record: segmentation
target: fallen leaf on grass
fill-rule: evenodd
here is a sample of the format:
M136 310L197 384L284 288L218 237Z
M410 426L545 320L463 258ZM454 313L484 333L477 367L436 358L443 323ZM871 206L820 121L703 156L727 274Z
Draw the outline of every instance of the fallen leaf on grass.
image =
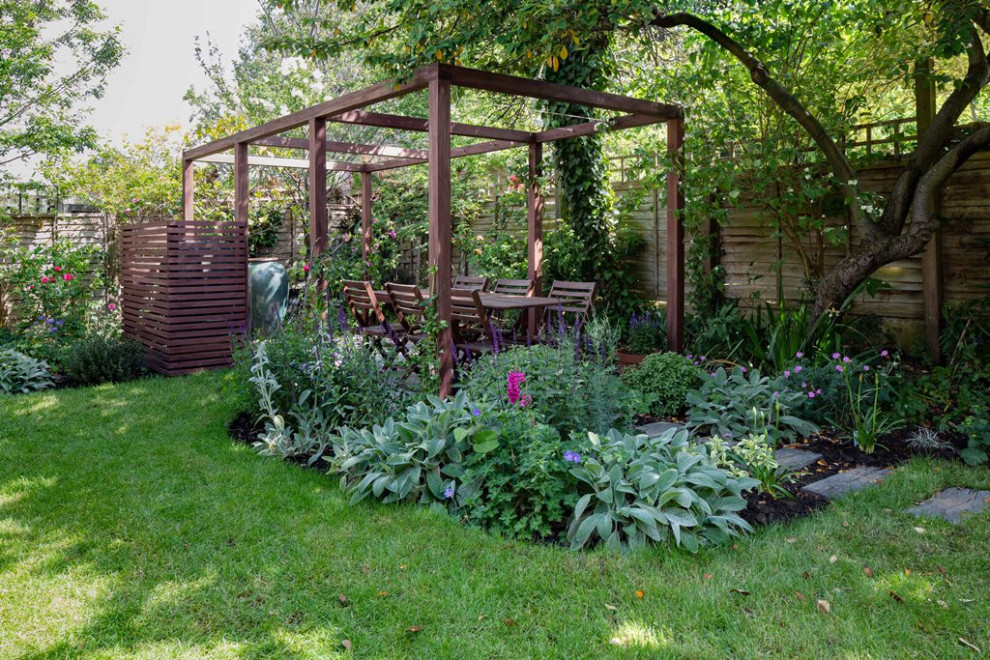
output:
M849 527L849 523L847 521L843 520L841 524L843 526L841 527L847 528Z
M341 607L347 607L351 604L350 603L349 599L347 598L345 594L341 593L339 596L339 603Z
M976 653L980 653L981 651L979 647L965 639L966 638L959 637L958 642L962 645L976 652Z
M505 620L504 618L504 624L508 627L512 627L516 626L516 622L514 619L510 618L506 618Z
M937 600L937 604L941 607L946 609L948 608L948 604L946 601L942 600Z
M710 573L706 573L702 576L704 580L708 580L712 579L712 574Z
M351 640L347 639L343 639L341 643L341 646L345 649L349 651L353 650L352 649L352 644Z
M408 633L413 634L418 633L422 630L422 626L413 626L406 628L405 632Z
M743 596L749 596L750 592L748 591L735 588L731 588L733 589L730 589L730 593L736 593Z
M904 602L903 598L893 591L889 591L889 594L892 599L899 603L903 603Z
M873 578L874 574L873 569L868 566L867 566L863 568L863 570L864 574L868 577L869 577Z
M635 597L638 599L643 599L645 596L645 592L642 590L637 590L635 593Z
M837 556L836 555L832 555L829 559L829 563L832 564L836 563L838 560Z
M388 592L386 591L380 591L376 594L380 597L386 597L388 594Z
M965 604L971 603L974 602L975 599L960 598L959 601Z
M787 543L795 543L797 540L797 538L792 536L793 537L788 537L785 539Z
M400 564L399 566L399 570L403 570L403 571L407 569L407 565L405 564Z
M794 591L794 595L799 601L804 602L808 599L807 598L803 593L799 591Z
M479 615L478 620L480 622L486 619L487 617L487 615L483 614L481 615Z
M605 608L611 611L615 611L618 609L614 606L606 603L604 606L605 606Z
M830 614L830 604L828 600L820 599L816 601L817 608L820 612L827 615Z
M810 579L811 575L810 572L806 571L803 574L803 578L806 580Z
M924 534L926 530L922 527L913 527L914 531L918 533L919 534Z
M910 569L904 569L904 573L905 577L910 577L912 573L912 570Z

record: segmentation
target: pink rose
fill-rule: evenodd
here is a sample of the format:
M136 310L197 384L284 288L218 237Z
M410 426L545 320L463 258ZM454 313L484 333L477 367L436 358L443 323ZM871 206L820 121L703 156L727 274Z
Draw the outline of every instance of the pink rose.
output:
M45 276L43 276L40 281L43 283L47 283L49 282L49 278Z
M53 270L56 272L60 272L61 271L61 267L57 266L55 266Z
M115 311L117 306L113 303L109 303L108 306L108 310L112 312L113 311Z
M303 271L307 273L310 271L310 263L309 265L308 263L303 265Z
M64 282L65 281L72 281L74 278L73 274L67 273L63 275Z

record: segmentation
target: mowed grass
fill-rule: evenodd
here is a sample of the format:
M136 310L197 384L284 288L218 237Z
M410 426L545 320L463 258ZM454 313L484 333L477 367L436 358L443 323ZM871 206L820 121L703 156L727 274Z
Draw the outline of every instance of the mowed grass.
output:
M659 549L626 557L509 542L423 508L366 503L350 506L333 478L261 456L228 440L225 426L235 412L221 393L223 374L213 374L0 399L0 658L138 658L369 657L379 658L824 657L978 657L960 638L986 651L990 648L990 515L981 515L960 526L906 516L901 510L951 484L990 489L990 470L920 460L898 469L889 480L796 524L762 530L731 547L691 555ZM815 606L818 599L829 601L830 615Z

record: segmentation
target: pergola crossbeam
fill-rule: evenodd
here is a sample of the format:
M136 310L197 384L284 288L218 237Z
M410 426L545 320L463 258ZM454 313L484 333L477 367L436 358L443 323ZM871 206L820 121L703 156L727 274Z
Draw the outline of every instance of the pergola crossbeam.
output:
M524 146L525 144L501 140L497 140L459 147L451 150L451 158L457 158L494 152ZM394 169L410 165L426 163L429 158L402 158L379 163L367 164L366 171L373 172Z
M402 130L422 132L428 132L428 119L372 112L358 111L351 111L328 118L331 121L336 122ZM534 138L533 133L514 129L481 126L452 122L449 131L453 135L486 139L506 140L524 143L532 142Z
M426 158L428 154L428 150L389 146L333 141L327 141L326 150L331 153L339 153L376 156L391 157ZM309 140L302 138L280 137L269 137L251 142L252 145L303 150L309 150Z

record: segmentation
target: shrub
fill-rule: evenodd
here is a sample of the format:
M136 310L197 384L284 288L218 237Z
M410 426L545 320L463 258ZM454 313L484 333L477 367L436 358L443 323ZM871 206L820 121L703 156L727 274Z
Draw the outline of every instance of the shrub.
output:
M664 350L667 343L666 318L657 313L648 310L640 314L634 313L630 316L625 341L625 350L632 354L644 355Z
M99 336L92 336L73 343L63 356L62 369L69 383L76 385L94 385L107 382L119 383L139 377L143 371L144 347L139 343L128 339Z
M658 437L634 436L612 430L604 437L589 433L590 445L583 456L575 457L579 464L571 473L592 492L583 495L577 502L567 536L573 548L578 549L599 538L608 549L637 548L650 542L674 544L695 553L702 544L713 545L725 543L742 532L753 530L737 513L747 505L740 493L758 485L757 480L736 477L712 464L703 448L690 445L688 431L671 429Z
M591 356L576 350L573 343L565 340L556 346L543 345L513 347L477 360L466 369L460 384L473 400L497 401L504 396L507 376L512 371L526 373L525 390L532 400L532 407L545 423L556 428L564 438L572 432L589 430L603 432L612 427L628 429L639 406L639 397L623 384L610 365L604 365Z
M0 352L0 394L7 395L37 391L52 387L54 383L50 371L46 362L35 359L9 348L2 348Z
M391 417L369 429L343 428L330 437L334 455L323 458L330 463L331 471L341 475L341 487L352 494L352 504L370 495L386 502L412 501L445 503L453 499L456 493L455 480L463 475L462 464L467 451L483 454L494 449L497 443L497 432L486 428L481 420L483 410L469 401L465 393L461 391L454 399L442 400L432 396L407 408L404 415L395 420Z
M672 416L680 414L685 410L687 393L701 382L703 371L685 357L676 353L669 352L648 355L639 367L626 370L622 375L623 382L631 388L643 394L646 399L650 400L649 413L658 416Z
M561 447L561 438L556 429L540 422L536 415L518 405L488 418L499 428L498 445L488 453L470 453L465 460L461 486L457 488L457 503L467 521L520 538L545 538L551 536L573 507L577 499L574 480L567 470L570 466Z
M747 374L740 366L728 373L721 367L703 379L701 387L688 393L688 428L706 435L717 435L724 438L739 438L750 432L760 433L765 432L774 446L814 433L818 430L816 425L793 414L793 409L809 394L789 388L785 377L781 377L772 382L754 369Z

